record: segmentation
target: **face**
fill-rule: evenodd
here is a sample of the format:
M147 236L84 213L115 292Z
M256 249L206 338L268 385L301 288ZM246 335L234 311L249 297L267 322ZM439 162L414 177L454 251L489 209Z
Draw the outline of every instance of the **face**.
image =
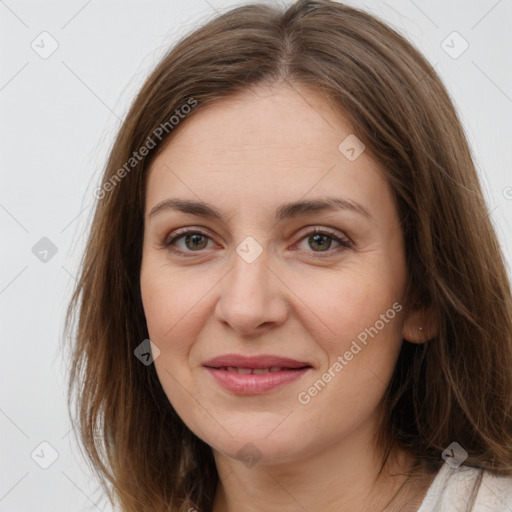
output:
M143 304L150 338L160 351L154 365L167 398L188 427L223 456L243 459L251 449L262 464L298 460L372 434L384 392L392 374L404 335L403 297L406 275L403 235L390 189L376 163L354 141L352 127L321 97L311 90L280 86L274 89L260 88L219 101L187 119L152 164L147 180L144 241L140 280ZM212 360L226 355L243 357L239 359ZM320 201L331 201L331 207L320 207Z

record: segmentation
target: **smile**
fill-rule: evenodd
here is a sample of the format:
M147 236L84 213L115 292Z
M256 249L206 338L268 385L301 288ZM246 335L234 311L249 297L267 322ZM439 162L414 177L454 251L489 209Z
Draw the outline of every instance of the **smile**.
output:
M259 394L271 391L297 380L312 368L311 367L295 368L283 368L279 367L265 368L248 368L226 367L214 368L206 367L210 374L219 385L231 392L244 395Z
M277 366L269 368L253 368L239 367L235 367L229 366L231 367L222 367L217 369L226 371L234 373L245 374L265 374L270 372L273 373L286 370L295 370L291 368L284 368Z

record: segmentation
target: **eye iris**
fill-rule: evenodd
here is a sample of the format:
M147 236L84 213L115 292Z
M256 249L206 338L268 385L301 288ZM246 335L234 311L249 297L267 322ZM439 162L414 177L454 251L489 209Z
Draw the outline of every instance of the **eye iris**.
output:
M310 244L310 245L313 249L315 247L311 246L311 242L316 243L320 242L320 249L321 251L329 249L331 244L331 240L329 236L321 234L315 234L311 236L310 236L308 240ZM322 245L322 241L324 242Z
M207 244L206 237L200 234L190 234L185 236L185 243L188 249L201 249L205 248L206 244ZM204 244L202 245L197 243L202 237ZM190 247L188 243L192 240L194 244Z

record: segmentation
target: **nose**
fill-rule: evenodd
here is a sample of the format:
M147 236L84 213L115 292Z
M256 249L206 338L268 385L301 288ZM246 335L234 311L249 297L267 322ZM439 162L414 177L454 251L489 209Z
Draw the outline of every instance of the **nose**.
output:
M238 336L246 338L256 337L260 335L266 330L280 326L285 322L289 311L286 300L285 285L267 265L267 260L261 256L251 263L245 261L236 254L234 267L221 282L221 295L216 305L215 314L217 320L233 330Z

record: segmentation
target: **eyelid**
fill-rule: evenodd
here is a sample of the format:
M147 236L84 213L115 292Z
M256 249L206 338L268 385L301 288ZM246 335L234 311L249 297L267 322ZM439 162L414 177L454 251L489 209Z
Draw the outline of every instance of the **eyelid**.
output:
M315 225L305 227L292 247L303 241L306 237L318 234L323 234L339 243L340 247L323 251L306 251L314 257L326 257L340 252L340 249L344 250L355 247L352 241L347 235L332 228L324 226ZM180 249L172 248L172 244L187 234L199 234L213 241L213 237L203 228L191 226L180 228L165 237L164 241L160 244L161 248L167 249L183 256L193 256L201 254L205 250L193 251L184 251Z
M213 241L213 237L203 228L191 226L186 227L177 229L165 237L162 243L160 244L161 248L170 250L173 252L183 254L184 251L177 249L172 249L172 244L184 236L188 234L199 234ZM184 252L194 256L194 251L186 251ZM197 251L197 254L199 254L204 251Z
M193 233L193 234L198 233L211 238L209 234L205 232L203 228L192 226L188 226L183 228L179 228L173 231L166 236L164 240L164 244L167 244L171 242L176 240L177 238L186 234Z
M305 251L314 258L327 258L338 254L348 249L353 249L354 245L351 239L346 235L332 228L324 227L316 225L317 226L310 227L304 232L299 237L292 247L297 245L308 237L318 234L326 235L340 244L340 246L326 251Z

